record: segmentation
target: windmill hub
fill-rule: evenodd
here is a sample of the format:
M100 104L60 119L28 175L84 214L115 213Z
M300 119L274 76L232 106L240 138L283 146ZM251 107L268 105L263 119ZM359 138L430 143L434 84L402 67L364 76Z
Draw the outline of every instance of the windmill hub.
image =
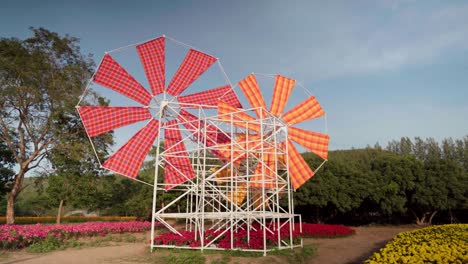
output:
M264 119L263 130L265 135L273 142L276 140L276 143L280 143L284 142L287 138L287 132L288 126L280 117L272 116Z
M181 108L178 100L177 97L170 95L166 93L162 93L153 97L153 102L155 103L150 105L149 108L153 108L158 110L154 112L153 117L159 119L159 115L161 115L162 119L168 121L170 121L176 119L179 114Z

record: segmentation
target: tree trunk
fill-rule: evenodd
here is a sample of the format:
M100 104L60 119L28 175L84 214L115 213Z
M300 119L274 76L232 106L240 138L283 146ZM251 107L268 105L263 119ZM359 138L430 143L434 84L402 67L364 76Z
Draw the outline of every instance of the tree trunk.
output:
M14 204L16 197L10 193L9 192L7 199L7 206L6 219L6 223L12 225L10 224L14 224L15 220L14 209Z
M434 216L435 216L438 211L437 210L433 212L430 217L428 221L428 224L431 225L432 224L432 220Z
M20 170L16 177L15 178L13 188L8 192L7 199L7 200L6 223L12 225L10 224L14 224L15 220L14 204L19 193L20 193L23 179L27 170L23 169L20 169Z
M61 222L61 218L63 207L64 200L60 200L58 211L57 217L56 220L56 224L60 224Z

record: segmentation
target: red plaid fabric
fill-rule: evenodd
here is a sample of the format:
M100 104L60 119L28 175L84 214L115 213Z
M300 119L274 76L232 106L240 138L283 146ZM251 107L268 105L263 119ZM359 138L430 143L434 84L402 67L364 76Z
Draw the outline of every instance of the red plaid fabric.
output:
M172 79L166 91L173 96L177 96L190 86L195 80L209 68L217 59L213 57L198 51L191 49L190 50L179 68Z
M242 107L241 103L239 102L238 98L230 86L229 85L224 86L197 93L178 97L178 101L182 103L199 104L212 106L216 106L220 100L222 100L236 107ZM188 108L196 108L196 106L190 107L192 106L185 106Z
M255 108L260 107L261 107L266 110L266 106L262 95L256 79L254 74L251 74L244 79L239 82L239 86L248 100L251 106ZM256 110L257 115L260 119L261 115L260 114L260 110ZM264 118L268 115L265 113L262 114Z
M163 36L140 45L137 45L136 48L143 66L149 83L152 91L153 95L161 94L164 90L165 86L165 39Z
M84 126L89 136L94 137L117 128L144 120L150 119L152 116L150 112L147 108L139 107L120 107L98 106L80 106L78 109L80 115Z
M288 134L289 138L308 149L326 161L328 155L329 135L310 131L305 130L298 128L293 127L289 127Z
M139 83L123 68L108 54L106 54L103 59L97 71L94 76L93 81L98 84L111 89L120 93L144 105L148 105L152 97L148 91Z
M185 182L189 179L193 179L195 177L195 173L191 164L185 145L182 141L182 137L176 120L172 120L165 123L164 146L166 151L164 157L166 161L165 170L165 182L166 184L165 189L168 190L176 186Z
M200 120L195 116L185 110L182 109L179 114L178 120L182 124L201 142L205 142L204 134L199 131L199 128L205 128L207 132L206 145L208 147L213 147L219 144L227 144L231 139L217 128L214 126L209 124L205 126L205 122ZM216 150L212 150L213 154L217 156L222 159L227 158L221 152Z
M289 174L290 180L295 191L296 190L309 179L314 176L314 172L310 168L306 162L290 140L288 140L288 147L289 169Z
M311 96L293 108L283 115L283 120L290 125L305 121L311 119L319 117L324 115L325 113L314 96Z
M295 84L295 80L280 75L276 75L274 90L271 104L270 109L271 114L278 116L282 114L291 93Z
M102 167L128 177L132 178L136 178L140 169L154 142L158 134L159 122L153 119L114 154L102 164Z

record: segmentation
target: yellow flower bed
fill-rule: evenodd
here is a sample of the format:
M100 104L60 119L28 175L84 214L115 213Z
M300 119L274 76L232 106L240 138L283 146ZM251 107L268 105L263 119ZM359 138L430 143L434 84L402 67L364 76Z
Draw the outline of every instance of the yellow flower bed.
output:
M363 263L369 264L374 263L468 263L468 224L452 224L448 225L434 226L408 232L403 232L399 234L383 248L379 252L375 253L367 260Z
M120 221L131 221L136 220L136 216L100 216L96 217L74 216L65 216L61 218L61 222L64 223L90 222L95 221L109 222ZM46 216L42 217L15 217L15 224L25 224L46 223L55 223L57 217L53 216ZM6 217L0 217L0 224L6 223Z

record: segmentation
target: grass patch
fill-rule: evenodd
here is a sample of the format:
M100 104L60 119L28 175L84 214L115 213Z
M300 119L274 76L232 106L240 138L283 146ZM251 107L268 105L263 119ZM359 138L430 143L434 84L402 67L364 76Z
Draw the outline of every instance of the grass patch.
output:
M280 256L284 257L288 262L289 263L306 263L315 255L316 247L315 245L304 245L302 248L294 249L274 250L268 253L269 255Z
M157 256L152 254L151 257L152 263L157 264L194 264L204 264L206 261L206 259L200 251L187 250L175 249L169 249L169 255L164 255L162 256L158 254Z
M249 261L244 258L261 258L264 254L261 252L257 252L234 250L233 251L229 250L222 251L216 250L205 250L202 252L197 250L177 249L157 249L156 251L148 255L147 261L156 264L164 263L175 264L189 264L208 263L206 257L208 255L213 255L209 263L214 264L226 264L235 261L232 263L245 263ZM271 260L268 256L275 256L281 258L286 263L308 263L315 254L316 250L316 245L304 245L303 248L276 250L271 251L267 253L267 257L265 257L265 263L267 263Z
M26 249L30 252L35 253L42 253L51 251L63 248L64 244L62 240L61 242L57 237L50 235L49 235L43 240L32 244Z
M231 258L228 254L223 254L221 258L217 259L215 259L209 264L228 264L230 262Z
M73 239L66 241L61 241L54 237L49 236L51 237L47 237L45 240L35 243L34 243L28 247L27 246L27 251L33 253L44 253L56 250L60 250L68 248L80 248L86 245L86 243Z
M50 235L44 240L34 243L26 248L28 252L35 253L42 253L69 248L94 247L107 246L114 242L122 242L131 243L140 242L144 240L144 238L138 238L130 234L118 235L117 236L109 234L103 237L94 237L89 240L85 240L71 239L64 241L59 240L58 238Z

